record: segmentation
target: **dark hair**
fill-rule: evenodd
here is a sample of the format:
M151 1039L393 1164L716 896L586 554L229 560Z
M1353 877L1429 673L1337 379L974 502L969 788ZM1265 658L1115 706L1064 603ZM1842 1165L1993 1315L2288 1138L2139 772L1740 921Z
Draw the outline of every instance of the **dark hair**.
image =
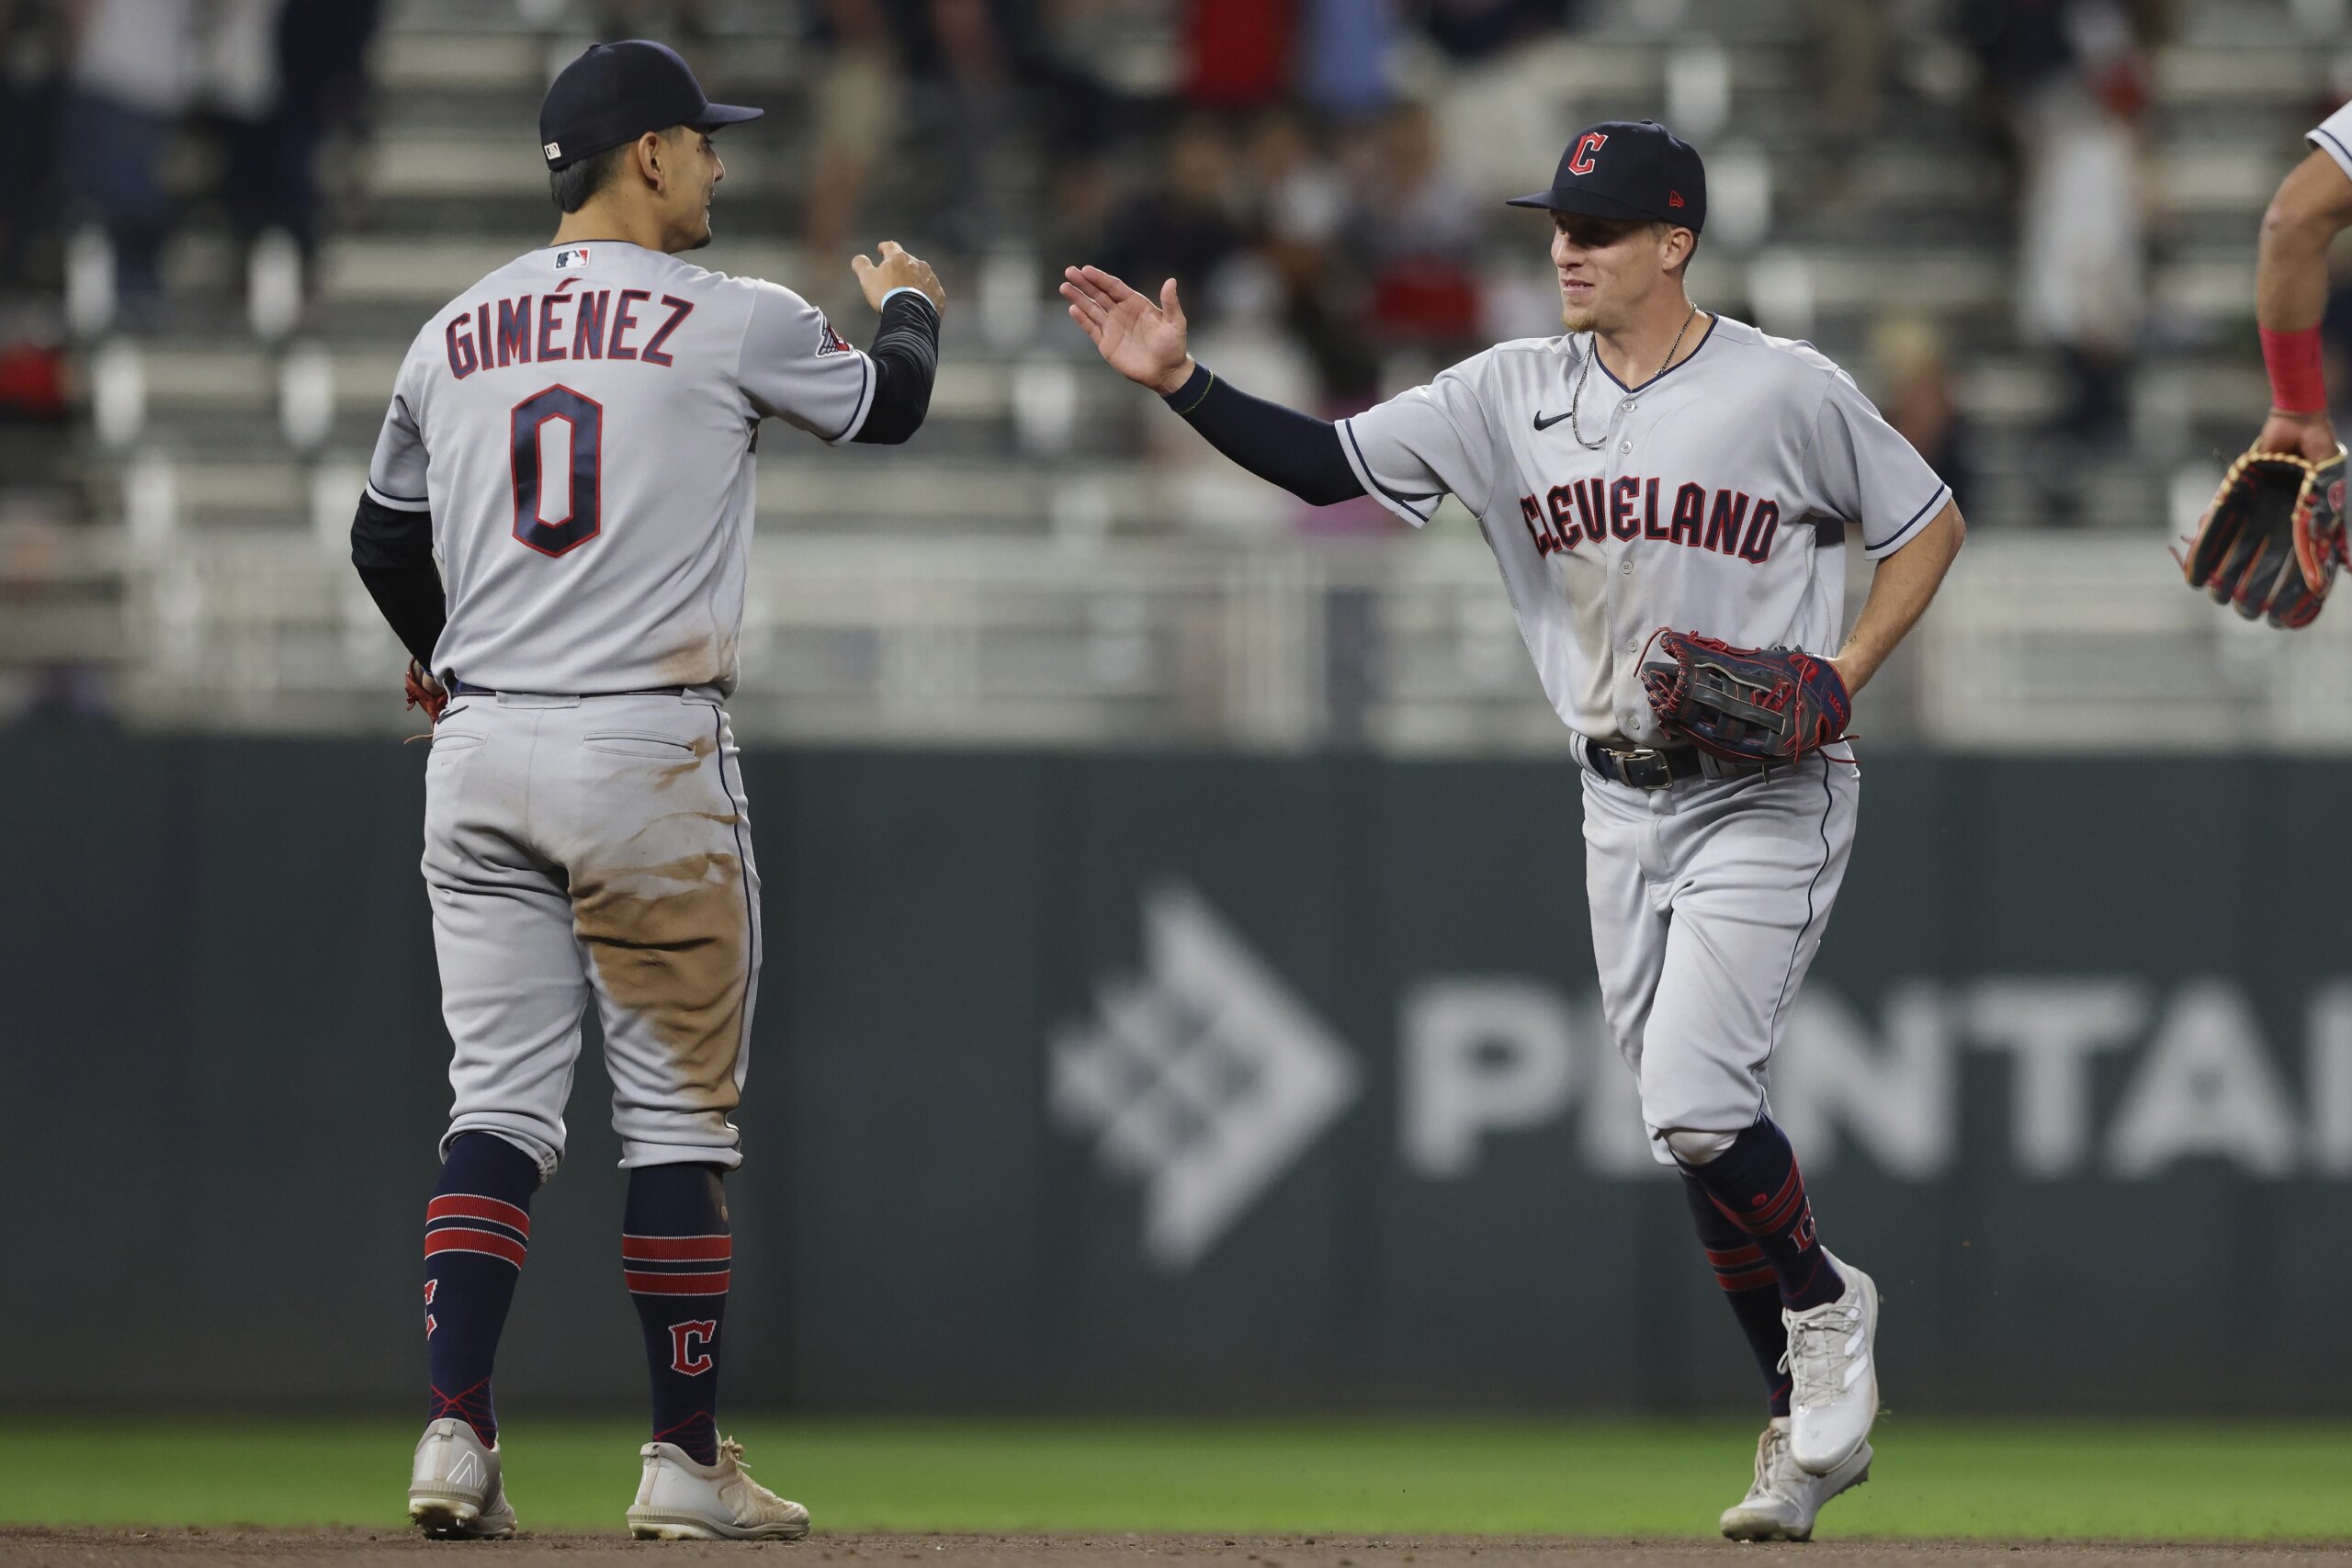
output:
M580 160L561 170L548 173L551 199L562 213L575 213L613 182L635 145L634 141Z

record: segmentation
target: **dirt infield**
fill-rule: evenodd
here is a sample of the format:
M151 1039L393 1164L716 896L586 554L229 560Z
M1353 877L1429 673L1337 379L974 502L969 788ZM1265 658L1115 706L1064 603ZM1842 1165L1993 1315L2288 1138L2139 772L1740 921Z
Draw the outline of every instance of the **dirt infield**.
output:
M468 1556L496 1568L570 1568L610 1554L680 1562L741 1559L748 1553L787 1554L794 1559L866 1568L927 1562L957 1568L1150 1568L1170 1559L1195 1568L1571 1568L1622 1562L1643 1568L1680 1568L1775 1556L1827 1568L1928 1565L1937 1568L2119 1568L2137 1563L2258 1564L2265 1568L2352 1564L2352 1546L2317 1544L1847 1540L1804 1546L1734 1545L1728 1542L1574 1539L820 1534L801 1543L635 1543L612 1534L532 1533L509 1543L436 1543L392 1531L186 1529L0 1529L0 1565L130 1563L212 1568L319 1562L351 1568L416 1563L422 1555Z

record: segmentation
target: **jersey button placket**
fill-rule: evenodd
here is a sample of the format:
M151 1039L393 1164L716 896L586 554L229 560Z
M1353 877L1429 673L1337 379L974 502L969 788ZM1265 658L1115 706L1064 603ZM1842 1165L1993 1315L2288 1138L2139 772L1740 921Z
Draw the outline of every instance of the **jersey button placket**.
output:
M1606 596L1606 610L1612 644L1622 648L1623 656L1629 663L1639 656L1648 629L1635 625L1630 592L1622 591ZM1632 453L1629 413L1634 407L1634 398L1622 399L1611 421L1620 435L1616 457L1608 465L1612 494L1614 482L1623 476L1627 466L1622 459ZM1619 554L1618 573L1621 579L1630 579L1635 571L1632 552L1639 539L1615 539L1612 534L1612 545ZM1631 733L1625 714L1619 715L1620 729Z

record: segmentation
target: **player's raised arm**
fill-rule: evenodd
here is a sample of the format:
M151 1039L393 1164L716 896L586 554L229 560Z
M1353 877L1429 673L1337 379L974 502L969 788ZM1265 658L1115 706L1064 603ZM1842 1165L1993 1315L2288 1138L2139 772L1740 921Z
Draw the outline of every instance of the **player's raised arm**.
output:
M2289 453L2324 462L2335 454L2336 439L2327 412L2319 330L2328 288L2326 254L2335 237L2352 223L2352 177L2331 151L2314 151L2283 179L2265 214L2257 249L2256 316L2272 391L2272 407L2254 445L2257 450Z
M859 254L851 263L868 303L882 318L867 354L874 365L876 379L871 409L853 439L861 444L899 444L910 438L924 421L936 374L939 335L947 296L932 266L890 240L878 245L879 261Z
M1115 371L1157 392L1223 455L1252 473L1315 505L1329 504L1367 493L1349 462L1338 429L1333 423L1240 392L1193 360L1187 349L1187 329L1174 278L1164 282L1157 303L1097 266L1067 267L1060 289L1069 314Z
M2345 555L2345 460L2327 411L2320 327L2327 296L2327 252L2335 237L2352 223L2352 105L2347 105L2306 135L2314 150L2281 181L2265 215L2258 242L2256 288L2257 323L2271 392L2269 411L2252 446L2232 464L2180 558L2187 583L2248 617L2285 629L2309 625L2322 609Z

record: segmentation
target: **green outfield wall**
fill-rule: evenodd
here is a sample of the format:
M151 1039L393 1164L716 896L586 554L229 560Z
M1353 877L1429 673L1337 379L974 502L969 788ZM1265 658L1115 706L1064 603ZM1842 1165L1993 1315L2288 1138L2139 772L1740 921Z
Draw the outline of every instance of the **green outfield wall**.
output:
M793 750L746 758L768 946L732 1206L738 1260L727 1330L731 1401L815 1409L1693 1409L1748 1401L1755 1374L1691 1239L1679 1192L1647 1160L1628 1076L1603 1043L1592 997L1576 776L1541 762ZM2317 761L1869 758L1858 845L1843 897L1775 1073L1775 1104L1808 1160L1823 1235L1882 1281L1885 1398L1896 1412L2352 1409L2352 769ZM424 750L378 742L0 736L0 1199L7 1241L0 1404L282 1406L409 1400L421 1388L420 1228L448 1090L418 857ZM541 1195L500 1384L507 1397L627 1403L643 1382L616 1251L622 1186L594 1060L575 1086L571 1162Z

